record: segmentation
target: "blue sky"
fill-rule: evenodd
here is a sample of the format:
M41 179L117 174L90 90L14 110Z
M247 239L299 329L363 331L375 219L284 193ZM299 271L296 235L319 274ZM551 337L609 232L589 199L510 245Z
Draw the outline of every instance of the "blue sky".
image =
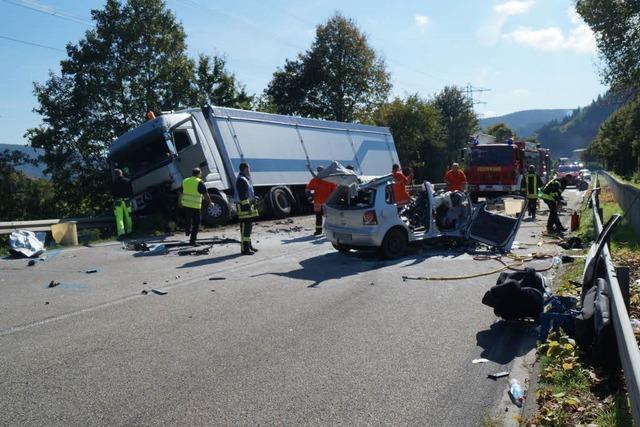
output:
M354 19L369 37L369 42L385 59L392 76L394 96L416 93L429 97L448 84L471 85L492 89L477 95L477 99L487 103L477 105L477 111L486 117L530 108L573 108L587 104L605 89L598 76L599 63L592 34L573 12L573 0L398 0L394 2L373 0L238 0L234 2L207 0L167 0L168 6L182 23L188 36L189 53L194 57L199 53L226 55L230 69L251 93L261 93L276 68L310 46L314 36L314 27L337 11ZM79 41L90 26L90 10L104 6L103 0L0 0L0 13L4 24L0 31L0 49L5 64L0 70L0 143L25 143L23 136L26 129L40 123L40 117L31 111L37 104L32 92L32 82L45 82L50 70L57 73L66 43ZM53 49L18 43L6 37L43 45Z

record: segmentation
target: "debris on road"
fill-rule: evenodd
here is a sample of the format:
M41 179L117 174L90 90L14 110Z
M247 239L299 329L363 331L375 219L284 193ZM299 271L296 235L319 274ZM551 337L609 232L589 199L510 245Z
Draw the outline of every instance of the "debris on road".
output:
M88 274L97 273L98 271L98 269L88 269L90 270L86 270L85 273Z
M480 358L476 359L473 359L472 362L474 364L485 363L489 362L489 360L485 358Z
M567 240L561 241L557 244L564 249L583 249L583 245L582 240L578 237L572 237Z
M36 261L32 259L33 260L29 260L27 265L30 266L34 266L36 263Z
M223 280L227 280L223 277L210 277L209 280L212 281Z
M489 373L488 378L496 380L500 378L506 377L509 376L509 372L507 371L501 371L501 372L490 374Z
M524 401L524 393L517 379L511 379L509 383L509 394L513 402L516 406L521 407Z
M563 264L575 262L575 258L571 256L563 255L561 256L561 260Z
M45 305L49 305L49 301L47 301L46 300Z
M15 256L22 256L28 258L40 256L45 250L43 242L39 240L34 232L26 230L16 230L9 235L9 242L10 252Z
M60 285L61 284L60 282L56 282L53 280L52 279L48 286L50 288L56 287Z
M195 255L208 255L210 252L211 247L204 247L206 248L196 249L190 249L178 251L178 255L180 256Z
M168 294L168 291L163 290L155 288L151 289L151 291L158 295L164 295Z
M148 291L144 289L143 289L141 293L143 295L147 295L148 293Z

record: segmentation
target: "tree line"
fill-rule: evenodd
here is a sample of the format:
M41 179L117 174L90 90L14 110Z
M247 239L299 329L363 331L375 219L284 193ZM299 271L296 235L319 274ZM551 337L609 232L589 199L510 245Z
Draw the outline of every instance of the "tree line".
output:
M447 164L453 161L479 123L472 105L460 88L452 86L428 97L416 94L390 99L392 83L384 58L370 46L367 36L354 21L338 13L316 27L315 37L310 47L285 63L274 72L271 81L261 94L251 95L227 68L226 57L201 55L194 59L188 56L185 30L162 0L108 0L103 8L91 12L94 25L80 41L66 45L66 58L61 61L59 72L50 71L47 81L33 84L38 105L34 110L42 116L42 124L25 132L30 145L43 150L42 160L51 183L45 188L49 196L46 212L33 206L20 212L0 212L0 219L28 219L46 216L75 216L99 214L109 210L110 173L107 156L110 144L120 135L142 123L147 111L161 112L196 106L215 105L341 121L352 121L390 127L403 166L415 167L418 178L440 181ZM15 169L15 163L23 160L6 153L0 160L0 167L17 182L25 182L29 179ZM2 187L0 197L4 198L9 190Z
M601 124L597 135L589 147L588 152L589 157L599 160L606 169L612 170L628 178L640 179L640 1L600 0L577 0L576 9L595 34L599 53L604 66L601 72L603 82L610 85L611 90L625 101L623 105Z

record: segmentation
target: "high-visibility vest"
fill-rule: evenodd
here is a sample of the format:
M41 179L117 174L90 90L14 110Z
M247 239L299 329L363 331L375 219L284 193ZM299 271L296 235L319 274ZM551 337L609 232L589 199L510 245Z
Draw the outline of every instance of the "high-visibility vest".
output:
M553 179L545 185L541 195L541 199L552 201L556 201L560 198L561 194L561 185L559 181L555 179Z
M533 173L528 173L530 174L525 175L525 194L528 199L537 199L537 195L538 191L539 183L538 184L537 174Z
M254 203L252 203L249 199L245 199L237 202L237 211L239 219L247 219L257 217L260 215Z
M183 180L182 185L183 190L182 203L183 207L191 208L196 209L201 209L203 196L199 193L198 188L201 179L193 176L187 178Z

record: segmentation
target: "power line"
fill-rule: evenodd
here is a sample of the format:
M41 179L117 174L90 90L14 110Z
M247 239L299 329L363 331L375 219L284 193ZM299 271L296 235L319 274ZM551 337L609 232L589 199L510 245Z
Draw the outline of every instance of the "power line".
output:
M92 22L88 21L83 18L61 10L52 7L34 0L2 0L5 2L17 6L25 8L62 19L84 25L93 26Z
M39 47L56 51L66 53L66 51L62 49L45 45L18 39L6 36L0 35L0 39L3 39L23 44L28 45Z

